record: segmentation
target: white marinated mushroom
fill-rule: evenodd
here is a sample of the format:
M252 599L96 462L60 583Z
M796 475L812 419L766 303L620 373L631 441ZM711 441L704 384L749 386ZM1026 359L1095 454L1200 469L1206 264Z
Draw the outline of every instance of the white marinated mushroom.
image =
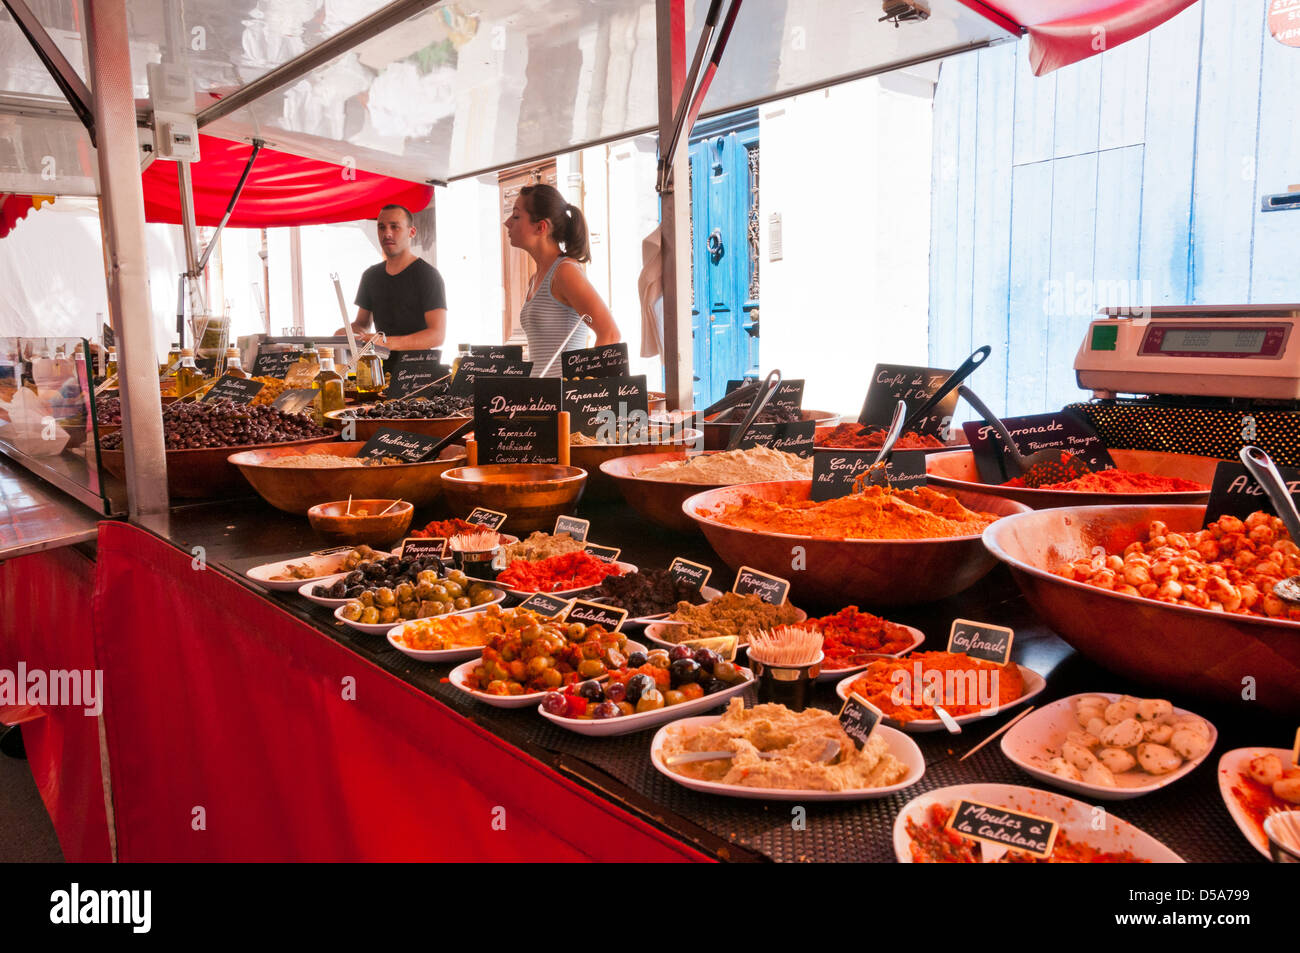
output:
M1173 736L1174 730L1173 725L1157 722L1148 722L1143 724L1143 730L1144 740L1167 745Z
M1175 733L1181 730L1190 730L1208 740L1210 736L1210 730L1208 724L1201 718L1191 715L1177 716L1171 723Z
M1112 771L1099 761L1095 761L1082 772L1082 779L1084 783L1108 787L1117 787L1117 782Z
M1077 707L1075 716L1078 724L1082 727L1087 728L1088 724L1095 720L1102 720L1104 723L1104 708L1097 706Z
M1119 701L1111 703L1105 710L1104 718L1109 724L1113 725L1128 719L1136 719L1139 708L1139 700L1130 696L1123 696Z
M1168 723L1173 720L1174 712L1173 706L1169 701L1162 699L1141 699L1138 705L1138 718L1145 722L1157 722Z
M1085 771L1092 765L1097 763L1097 757L1087 748L1069 741L1065 741L1062 746L1062 755L1064 759L1080 771Z
M1182 759L1177 753L1166 746L1149 742L1137 745L1137 763L1148 773L1154 775L1162 775L1171 773L1179 768L1182 763Z
M1110 747L1125 748L1139 744L1143 739L1143 729L1141 723L1135 718L1128 718L1115 723L1111 724L1100 734L1100 742Z
M1092 694L1094 695L1081 695L1075 701L1076 710L1088 707L1093 707L1103 709L1112 703L1111 699L1103 695Z
M1090 720L1083 728L1087 733L1099 738L1102 731L1109 725L1102 716L1098 715Z
M1250 777L1261 785L1271 786L1284 778L1284 768L1279 757L1273 753L1252 758L1248 763L1247 769Z
M1066 735L1066 741L1091 749L1096 748L1101 742L1099 737L1086 731L1069 731Z
M1209 748L1209 740L1196 732L1186 728L1181 728L1173 733L1168 746L1185 760L1194 760L1202 756Z
M1123 747L1102 747L1096 754L1100 763L1114 774L1122 774L1131 770L1136 766L1136 757Z
M1074 781L1081 781L1082 777L1078 769L1062 757L1057 757L1050 760L1048 764L1048 769L1053 775Z

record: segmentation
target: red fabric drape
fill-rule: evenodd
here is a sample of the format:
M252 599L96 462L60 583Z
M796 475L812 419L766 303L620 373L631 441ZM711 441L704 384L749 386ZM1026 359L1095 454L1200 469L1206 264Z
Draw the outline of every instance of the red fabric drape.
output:
M266 227L319 224L374 219L385 204L400 204L414 212L424 209L432 198L432 186L375 174L264 148L258 154L251 173L228 224L232 227ZM220 222L251 152L250 144L200 135L200 161L191 166L197 224L214 226ZM181 223L177 163L159 159L151 163L142 176L147 222Z
M105 722L115 796L119 858L124 861L347 860L440 860L671 861L708 859L590 793L213 570L195 570L189 555L130 525L103 523L100 532L96 594L96 648L105 671Z
M21 219L34 209L39 209L42 205L54 202L54 196L44 195L35 196L26 194L10 193L0 193L0 238L6 237L13 229Z

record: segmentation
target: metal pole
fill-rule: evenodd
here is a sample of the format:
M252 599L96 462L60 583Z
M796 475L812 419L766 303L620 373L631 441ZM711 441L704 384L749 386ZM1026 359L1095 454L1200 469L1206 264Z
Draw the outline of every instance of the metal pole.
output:
M168 512L168 495L161 406L147 277L145 223L125 0L94 0L85 4L94 118L98 135L97 158L100 184L102 225L109 267L106 276L109 309L118 351L121 408L129 513L132 518Z
M305 333L301 239L300 226L290 227L291 297L294 333L299 335Z
M191 301L190 312L196 321L198 316L207 312L207 307L201 284L198 280L202 272L199 266L200 244L197 229L193 192L193 184L190 162L177 162L181 217L186 254L188 284ZM193 342L196 348L198 342Z
M690 225L689 150L679 150L673 158L671 177L661 195L661 247L663 274L665 390L669 409L688 409L693 403L693 361L689 243ZM685 31L685 0L656 0L656 29L658 88L658 130L660 151L666 148L673 135L675 109L682 95L686 70Z

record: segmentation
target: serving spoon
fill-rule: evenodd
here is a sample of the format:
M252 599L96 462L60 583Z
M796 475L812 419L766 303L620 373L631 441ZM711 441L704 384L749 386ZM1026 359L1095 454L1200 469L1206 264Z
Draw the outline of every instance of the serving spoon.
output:
M889 482L887 472L887 460L897 441L904 431L905 416L907 408L906 401L899 399L889 429L881 448L876 458L864 473L868 485L889 487Z
M1009 478L1021 477L1026 488L1036 489L1046 485L1071 481L1092 472L1092 468L1078 455L1062 448L1046 448L1027 455L1022 454L1005 424L967 386L961 385L958 393L973 406L995 429L1004 445L1003 460L1007 470L1019 471L1007 474Z
M1293 541L1300 541L1300 514L1297 510L1292 496L1269 454L1253 444L1241 447L1239 455L1247 470L1267 495L1276 513L1283 522ZM1288 603L1300 604L1300 576L1291 576L1276 583L1273 589L1274 594Z
M731 438L726 449L730 451L738 449L740 443L746 433L780 386L782 379L780 369L773 369L767 376L760 387L755 398L743 420Z

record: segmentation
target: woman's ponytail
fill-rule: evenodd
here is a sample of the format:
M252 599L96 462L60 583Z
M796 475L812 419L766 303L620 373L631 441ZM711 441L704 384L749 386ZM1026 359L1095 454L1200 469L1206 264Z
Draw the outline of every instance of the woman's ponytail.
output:
M583 263L590 262L591 258L587 225L581 209L571 204L567 204L565 210L567 221L563 242L564 255Z
M521 187L520 194L530 219L535 223L545 220L549 222L552 236L560 246L563 256L585 263L591 260L588 229L584 216L579 208L566 202L560 192L552 186L544 184Z

